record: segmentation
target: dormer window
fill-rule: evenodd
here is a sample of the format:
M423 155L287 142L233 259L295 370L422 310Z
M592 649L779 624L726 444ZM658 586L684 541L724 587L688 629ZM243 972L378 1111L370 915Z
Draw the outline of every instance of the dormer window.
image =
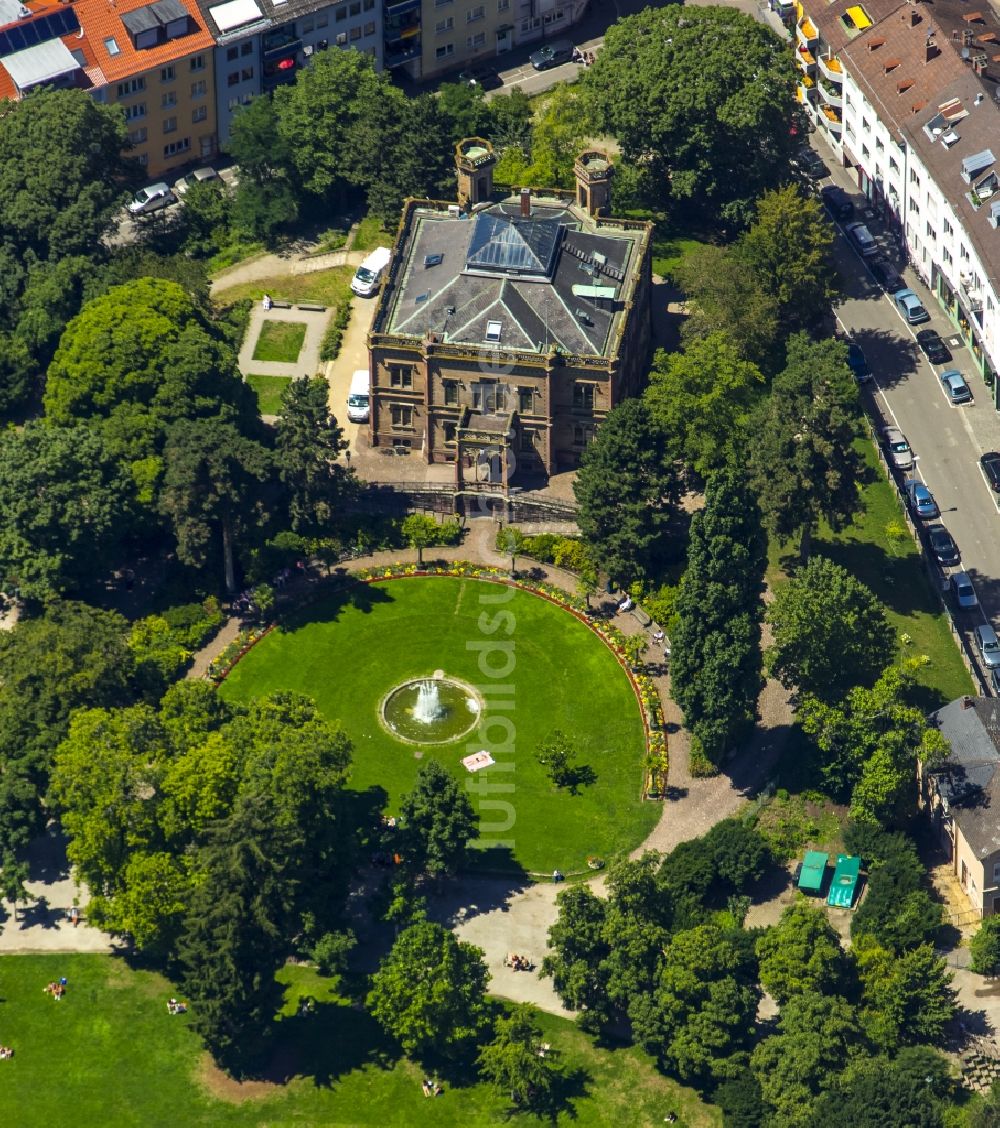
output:
M190 17L180 0L155 0L154 3L124 14L121 18L136 50L150 49L166 41L182 37L188 33L190 28Z

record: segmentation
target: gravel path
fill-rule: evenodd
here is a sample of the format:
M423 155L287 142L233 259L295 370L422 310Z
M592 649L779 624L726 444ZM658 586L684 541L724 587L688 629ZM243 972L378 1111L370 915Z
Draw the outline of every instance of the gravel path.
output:
M367 252L340 250L321 255L298 252L286 254L264 254L247 260L219 273L212 279L210 292L214 294L236 285L282 275L299 275L346 265L359 266L366 256Z

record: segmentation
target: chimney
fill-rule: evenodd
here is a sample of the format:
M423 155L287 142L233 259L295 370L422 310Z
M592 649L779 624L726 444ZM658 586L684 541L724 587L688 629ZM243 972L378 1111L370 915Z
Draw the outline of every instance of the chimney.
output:
M531 191L530 187L525 187L520 189L520 213L522 218L530 218L532 213L531 208Z
M909 13L910 25L911 27L916 26L922 21L922 16L915 8L911 8Z
M925 46L925 64L929 63L941 53L933 38L928 37Z

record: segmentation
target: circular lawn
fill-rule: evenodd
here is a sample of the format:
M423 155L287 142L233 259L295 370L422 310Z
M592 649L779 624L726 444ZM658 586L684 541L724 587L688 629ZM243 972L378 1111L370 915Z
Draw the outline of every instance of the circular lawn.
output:
M463 783L480 818L479 847L490 850L481 859L488 869L522 868L538 874L584 870L588 855L604 857L633 848L646 838L660 813L659 805L640 800L645 747L641 715L628 678L604 643L572 615L532 593L474 579L426 577L356 585L320 603L267 636L239 662L219 690L227 699L244 700L285 689L311 696L325 715L341 724L355 745L350 787L359 791L381 786L388 794L386 814L397 813L400 796L411 788L421 763L435 758ZM456 743L422 745L400 741L380 722L379 707L394 688L413 679L432 678L436 672L471 684L483 698L480 725ZM536 753L554 730L561 730L593 777L573 792L553 787ZM489 750L496 763L472 774L462 765L463 757Z

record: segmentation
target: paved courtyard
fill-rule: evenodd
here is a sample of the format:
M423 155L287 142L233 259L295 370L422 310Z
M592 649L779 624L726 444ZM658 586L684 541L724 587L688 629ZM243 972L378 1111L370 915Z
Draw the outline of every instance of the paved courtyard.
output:
M290 377L312 376L322 374L323 368L319 355L323 336L333 312L329 309L319 312L295 308L285 309L274 308L265 311L259 302L252 309L247 330L238 358L239 369L245 377L251 374ZM267 321L296 323L306 325L305 338L296 362L263 361L252 359L262 327Z

